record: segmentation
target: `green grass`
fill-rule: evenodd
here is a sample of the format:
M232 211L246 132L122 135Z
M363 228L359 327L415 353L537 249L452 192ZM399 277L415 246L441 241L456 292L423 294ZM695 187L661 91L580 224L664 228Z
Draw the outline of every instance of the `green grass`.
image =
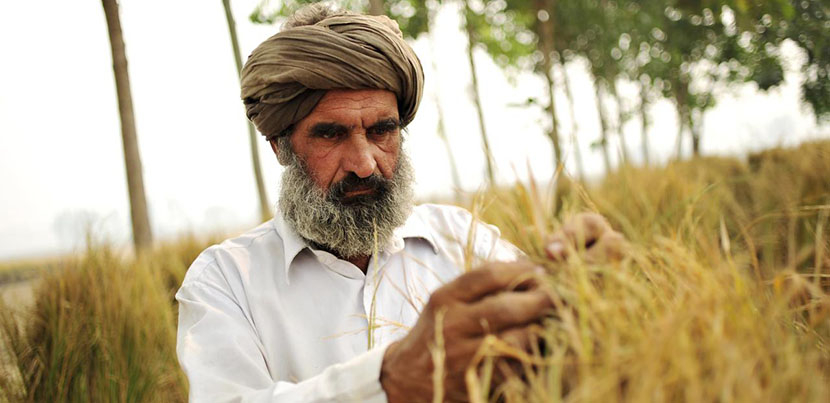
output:
M479 366L470 368L467 379L472 401L678 401L727 402L785 401L830 402L830 221L830 142L805 144L796 149L778 149L754 155L746 162L728 158L703 158L650 168L624 167L595 186L584 187L561 178L554 186L521 185L488 191L479 198L475 209L483 220L500 226L503 235L547 268L559 311L538 330L544 346L530 353L516 350L492 337L479 350ZM140 259L124 258L105 246L92 247L82 256L64 259L58 267L43 276L30 311L2 310L2 332L8 369L0 375L0 392L9 401L184 401L187 386L175 360L175 292L189 263L210 242L187 239L162 246ZM575 257L565 264L554 264L543 258L543 241L569 213L587 210L601 212L630 240L629 257L619 264L587 265ZM493 372L507 370L507 360L524 365L501 385L489 385ZM443 338L437 337L432 353L440 363Z

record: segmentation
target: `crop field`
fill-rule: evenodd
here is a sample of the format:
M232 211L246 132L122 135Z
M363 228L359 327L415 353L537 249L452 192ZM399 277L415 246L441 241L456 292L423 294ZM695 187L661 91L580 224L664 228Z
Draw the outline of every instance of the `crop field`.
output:
M732 158L698 158L657 167L623 167L596 184L581 184L565 177L487 190L466 206L482 220L499 226L502 235L526 252L528 258L546 267L558 310L538 329L539 347L530 352L516 350L494 338L486 340L466 377L470 401L543 402L830 402L830 168L830 142L813 142L791 149L774 149L752 155L745 161ZM30 308L5 305L0 316L3 362L0 378L0 397L10 401L94 401L171 402L187 400L187 383L175 359L176 308L173 296L188 266L203 248L218 240L186 237L136 257L124 256L105 244L91 244L84 254L63 259L41 275ZM589 265L576 255L564 264L547 261L541 246L565 216L581 210L601 212L628 239L627 256L621 263ZM515 371L504 383L493 384L492 372L505 369ZM426 399L442 401L441 394Z

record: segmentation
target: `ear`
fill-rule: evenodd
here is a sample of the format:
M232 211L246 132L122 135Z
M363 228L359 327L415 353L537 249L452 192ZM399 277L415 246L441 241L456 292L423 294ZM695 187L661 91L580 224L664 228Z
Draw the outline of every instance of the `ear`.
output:
M270 144L272 150L277 158L278 162L283 166L287 165L287 161L284 161L284 158L280 158L284 155L280 152L279 148L278 143L276 138L269 140L269 144Z

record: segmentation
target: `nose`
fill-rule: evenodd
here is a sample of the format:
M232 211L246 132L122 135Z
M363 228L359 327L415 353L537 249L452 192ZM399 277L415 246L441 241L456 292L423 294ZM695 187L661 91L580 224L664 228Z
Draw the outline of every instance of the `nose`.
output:
M348 147L343 158L342 168L346 171L355 173L358 177L363 178L371 176L375 171L377 167L377 163L373 154L373 147L363 134L355 134L350 137Z

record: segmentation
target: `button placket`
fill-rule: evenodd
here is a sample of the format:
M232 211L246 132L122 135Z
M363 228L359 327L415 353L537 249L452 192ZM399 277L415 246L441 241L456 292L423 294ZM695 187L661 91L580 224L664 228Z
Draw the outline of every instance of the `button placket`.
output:
M383 331L379 329L370 329L370 324L378 325L377 319L379 316L380 307L379 300L380 289L383 278L384 267L388 259L388 255L384 252L380 252L380 254L372 257L369 262L367 269L367 274L365 277L363 297L364 309L367 320L367 331L373 332L374 345L380 345ZM374 300L374 310L373 307L373 298Z

